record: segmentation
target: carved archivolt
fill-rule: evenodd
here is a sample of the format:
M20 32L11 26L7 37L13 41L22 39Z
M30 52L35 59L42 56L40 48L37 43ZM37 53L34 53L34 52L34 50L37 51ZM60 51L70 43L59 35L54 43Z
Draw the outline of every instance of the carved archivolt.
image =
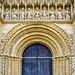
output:
M38 32L39 31L39 33L41 32L39 30L41 29L42 34L40 34L41 37L45 35L42 35L42 34L44 34L44 30L45 30L45 33L47 35L47 34L50 35L49 33L51 33L53 35L53 33L55 34L58 34L57 38L59 39L59 38L62 39L63 42L58 41L60 45L62 43L64 44L64 46L67 46L67 47L65 47L63 49L65 49L65 52L67 50L68 51L68 54L72 54L72 47L70 42L70 40L67 34L59 27L57 25L54 24L50 24L50 25L49 24L20 24L14 27L13 29L10 30L6 36L3 43L3 48L2 48L2 52L3 54L8 54L6 53L6 50L9 50L9 48L7 49L8 46L8 43L10 45L13 44L14 47L13 41L15 39L15 37L17 37L21 33L22 36L22 33L24 30L27 30L28 28L31 28L32 29L33 28L32 32ZM21 41L24 41L25 40L25 38L22 39ZM26 35L30 33L23 34L23 35ZM51 33L51 30L53 30L53 33ZM47 31L46 30L48 30L49 32L47 33ZM55 41L52 39L52 41ZM11 38L13 37L14 39ZM34 29L35 27L36 29ZM42 30L44 28L44 30ZM32 35L30 37L32 37ZM56 37L56 35L54 35ZM47 37L49 37L48 35ZM65 44L63 42L65 42ZM54 39L57 40L57 39ZM27 28L25 29L25 28ZM30 29L29 30L30 31ZM46 37L46 36L44 38ZM49 39L51 39L49 38ZM38 29L38 30L37 30ZM28 31L27 31L28 32ZM35 36L35 35L34 35ZM41 35L42 35L42 36ZM19 36L20 37L20 36ZM36 37L37 38L37 37ZM18 39L18 38L17 38ZM19 38L20 39L20 38ZM24 39L24 40L23 40ZM18 40L17 40L18 41ZM11 41L11 42L10 41ZM10 43L9 42L10 42ZM21 42L20 42L21 43Z
M54 24L37 23L36 23L31 23L27 24L19 24L10 30L6 36L3 42L3 47L1 52L3 53L0 53L4 55L1 60L2 61L1 65L2 63L1 69L2 67L1 71L1 75L5 75L3 74L7 75L8 72L8 75L11 75L11 70L12 71L15 71L13 72L12 73L12 75L16 75L14 74L18 75L22 75L21 71L22 69L21 70L22 64L22 56L23 52L27 46L28 46L34 43L40 43L46 45L51 51L53 56L52 58L53 62L52 60L53 64L53 75L59 74L60 72L60 75L62 75L64 73L66 75L72 75L73 72L72 63L68 63L71 62L72 62L71 57L69 57L67 56L73 53L72 50L72 48L69 37L68 36L61 28ZM57 64L60 63L60 65ZM11 66L12 64L12 68ZM9 70L8 68L9 66Z

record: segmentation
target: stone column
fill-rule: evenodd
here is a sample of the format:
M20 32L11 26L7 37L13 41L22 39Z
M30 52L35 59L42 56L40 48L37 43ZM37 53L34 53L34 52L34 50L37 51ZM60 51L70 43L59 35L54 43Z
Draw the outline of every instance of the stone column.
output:
M33 21L34 19L34 2L33 4Z
M8 57L5 56L5 75L8 75Z
M18 21L19 19L19 3L18 5Z
M52 62L53 66L53 75L57 74L55 72L55 60L57 59L53 58L52 60L53 64Z
M25 21L26 19L27 9L27 5L25 3Z
M21 75L22 73L21 74L22 70L22 59L18 59L18 75Z
M57 2L56 5L56 11L55 16L56 14L56 21L57 19Z
M11 9L11 3L10 6L10 21L12 19L11 16L12 15L11 11L12 7Z
M60 72L59 68L60 70L60 65L59 61L60 61L58 57L57 60L57 74L55 75L60 75L60 74L59 70Z
M57 61L55 57L55 75L57 75Z
M49 2L48 4L48 21L49 19Z
M67 57L66 62L66 75L70 75L69 72L70 72L69 69L69 59Z
M16 57L14 63L16 64L14 65L15 73L14 75L18 75L18 59Z
M12 56L11 61L11 75L14 75L14 66L15 62L14 64L14 58Z
M11 75L11 72L10 74L11 70L11 60L9 56L8 61L8 75Z
M42 4L40 4L40 17L42 21Z
M62 58L60 58L60 75L62 75Z
M12 75L12 58L10 56L10 75Z
M66 59L67 58L63 57L63 75L66 75Z

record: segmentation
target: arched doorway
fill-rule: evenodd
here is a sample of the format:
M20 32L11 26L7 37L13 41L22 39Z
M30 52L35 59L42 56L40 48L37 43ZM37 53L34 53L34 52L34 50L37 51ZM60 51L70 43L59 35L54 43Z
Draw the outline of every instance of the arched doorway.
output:
M51 59L52 55L49 49L45 46L41 44L33 44L31 45L25 49L24 53L23 54L22 67L22 75L52 75L52 60Z
M26 51L25 49L30 45L36 43L40 43L48 47L50 50L52 54L52 69L53 73L51 74L56 75L72 75L71 72L72 72L71 70L72 66L69 66L73 64L69 63L70 62L72 61L70 59L73 57L69 54L72 54L73 50L72 51L72 46L70 40L70 39L67 35L61 28L54 24L50 24L36 23L30 24L32 23L26 24L26 23L24 24L19 24L10 30L6 36L3 41L3 46L1 47L3 47L1 51L1 59L0 57L2 67L1 68L1 73L0 75L16 75L14 74L18 75L22 75L22 56L24 51ZM39 59L44 60L40 58L38 58L38 63L39 61ZM42 73L41 75L43 75ZM46 75L48 75L47 73ZM38 70L38 67L37 68Z

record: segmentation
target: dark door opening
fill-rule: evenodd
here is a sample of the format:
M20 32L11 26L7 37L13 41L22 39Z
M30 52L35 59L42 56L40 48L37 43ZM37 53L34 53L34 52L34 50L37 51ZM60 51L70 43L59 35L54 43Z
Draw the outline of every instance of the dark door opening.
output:
M52 75L52 58L51 60L52 55L49 49L45 46L41 44L33 44L31 45L25 49L25 50L23 54L22 67L22 75Z

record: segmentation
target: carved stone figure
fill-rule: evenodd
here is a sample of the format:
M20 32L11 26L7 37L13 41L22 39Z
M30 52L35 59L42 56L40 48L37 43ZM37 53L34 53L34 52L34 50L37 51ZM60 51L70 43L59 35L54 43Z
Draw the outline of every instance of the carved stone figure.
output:
M58 0L59 3L62 3L62 0Z
M32 20L32 12L31 8L28 8L27 17L28 20Z
M50 19L53 20L55 20L55 16L54 7L51 7L50 15Z
M9 14L10 16L9 9L7 7L4 14L5 18L5 20L9 20L10 18Z
M16 8L13 8L12 17L12 19L16 20L18 17L17 16L18 12L17 12Z
M65 13L65 17L67 21L68 20L70 19L70 11L68 10L70 10L68 6L67 9Z
M31 3L32 1L33 0L28 0L28 3Z
M18 2L18 0L11 0L12 2L11 3L13 4L17 4Z
M25 19L25 15L24 10L26 9L22 8L21 7L20 16L20 20L24 20Z
M36 7L34 16L35 18L35 20L40 20L40 14L39 7Z
M63 18L62 11L61 7L59 7L58 12L58 20L64 19Z
M46 11L46 7L43 8L42 18L43 20L47 20L48 16L47 9Z
M11 3L10 2L10 0L6 0L7 4Z

